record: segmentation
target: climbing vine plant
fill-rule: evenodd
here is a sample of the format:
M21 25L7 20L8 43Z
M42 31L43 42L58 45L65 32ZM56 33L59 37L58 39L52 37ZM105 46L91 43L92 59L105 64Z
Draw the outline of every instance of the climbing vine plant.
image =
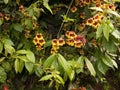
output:
M59 90L61 87L65 87L68 81L72 83L73 82L78 79L79 81L79 87L74 87L74 85L70 86L70 90L74 90L74 88L78 88L82 90L86 89L87 82L82 81L84 83L81 83L81 78L85 76L90 76L99 81L101 81L104 76L109 69L113 69L114 70L118 68L117 62L116 61L120 58L118 54L119 53L120 39L120 22L119 7L117 10L117 5L116 3L120 1L118 0L61 0L6 0L1 0L0 3L0 78L1 88L3 85L3 90L7 90L10 88L17 88L12 80L18 76L26 80L20 81L25 83L28 77L32 75L37 76L36 83L44 83ZM27 88L23 85L23 89ZM24 77L22 76L24 72Z

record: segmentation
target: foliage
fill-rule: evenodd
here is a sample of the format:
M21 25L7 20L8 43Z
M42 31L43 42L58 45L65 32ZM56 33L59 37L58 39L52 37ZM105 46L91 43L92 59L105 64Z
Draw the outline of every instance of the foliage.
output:
M116 61L120 59L119 55L120 51L119 52L120 40L120 20L119 9L116 8L117 4L115 3L120 1L118 0L59 0L2 0L0 3L0 81L1 85L8 84L9 88L14 89L19 89L19 86L14 86L14 80L18 76L20 76L22 84L23 83L27 82L28 77L33 76L38 76L34 78L36 80L33 84L37 85L38 81L41 85L41 83L49 84L50 87L54 87L58 90L62 87L65 87L68 81L70 86L69 89L72 90L75 88L79 88L81 90L88 88L88 83L87 84L81 83L76 87L72 84L75 80L80 79L79 83L82 77L86 76L90 76L99 81L101 81L104 76L109 69L113 69L114 70L118 68L118 64ZM33 87L28 87L21 84L23 89L30 89ZM21 75L24 73L24 76Z

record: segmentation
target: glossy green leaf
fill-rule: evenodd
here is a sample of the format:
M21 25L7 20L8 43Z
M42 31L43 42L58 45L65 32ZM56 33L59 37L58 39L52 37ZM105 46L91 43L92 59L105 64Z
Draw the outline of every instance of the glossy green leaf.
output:
M50 74L50 75L43 76L39 81L45 81L50 79L54 76Z
M98 26L96 33L96 37L97 39L102 35L103 29L103 27L104 29L103 24L102 24Z
M103 74L105 75L107 71L109 68L108 66L103 63L101 59L97 59L97 62L96 62L98 70Z
M5 51L7 53L8 53L12 55L15 51L15 49L11 46L7 44L4 45Z
M13 23L13 28L17 31L22 32L24 28L23 28L21 24L17 23L15 23L14 25Z
M82 56L78 58L77 63L79 66L80 67L76 68L76 73L79 74L81 72L83 72L84 66L84 57Z
M50 55L47 59L48 60L45 60L44 64L43 62L43 67L46 68L51 66L51 65L54 61L54 60L58 59L56 58L56 54L54 54Z
M29 51L28 50L26 55L29 61L33 63L35 63L35 57L33 52Z
M3 44L10 45L10 46L14 46L14 44L11 39L5 38L2 39Z
M91 10L94 10L102 12L104 11L99 7L90 7Z
M118 66L115 60L112 60L113 64L115 68L118 68Z
M28 58L24 55L19 56L15 57L25 62L29 62Z
M52 15L52 11L48 3L48 0L43 0L43 3L44 7L48 9L51 13Z
M84 57L85 59L85 61L89 71L90 71L91 75L95 76L96 74L95 70L92 64L88 59L89 58Z
M7 57L1 57L0 60L0 62L5 61L3 60Z
M120 16L117 12L110 9L108 9L107 12L108 13L112 14L119 18L120 18Z
M4 3L7 4L8 4L9 0L4 0Z
M29 73L31 74L33 72L34 64L30 62L25 62L25 66Z
M3 69L0 65L0 83L5 83L7 78L7 75L4 69L4 67Z
M25 50L19 50L15 52L18 54L27 54L27 51Z
M58 61L59 63L67 74L70 80L72 81L74 76L73 73L72 69L68 63L67 62L65 58L60 54L58 54Z
M24 67L24 61L20 60L19 63L19 73L21 73Z
M104 26L103 31L104 36L108 42L109 39L109 34L111 29L109 25L106 23L104 23L103 26Z
M64 81L61 76L57 75L54 76L56 76L56 80L57 78L61 84L64 85Z
M113 64L112 60L109 56L105 54L102 58L102 60L104 63L105 64L110 67L113 68Z
M112 34L116 39L120 39L120 32L118 30L114 30L112 33Z
M4 61L3 63L2 61L2 66L6 72L8 72L12 70L12 67L10 63L6 61Z
M19 65L19 61L21 60L17 59L16 59L14 63L14 65L16 73L20 72L19 71L20 66Z
M44 72L43 68L40 66L38 66L35 70L35 74L39 77L41 77Z

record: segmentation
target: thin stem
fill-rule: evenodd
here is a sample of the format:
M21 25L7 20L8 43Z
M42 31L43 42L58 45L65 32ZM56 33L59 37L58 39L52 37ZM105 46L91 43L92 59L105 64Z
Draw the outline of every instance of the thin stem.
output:
M69 12L71 7L74 0L72 0L69 6L65 15L67 16ZM62 22L59 30L57 36L57 38L60 37L59 35L61 31L64 24L64 22Z

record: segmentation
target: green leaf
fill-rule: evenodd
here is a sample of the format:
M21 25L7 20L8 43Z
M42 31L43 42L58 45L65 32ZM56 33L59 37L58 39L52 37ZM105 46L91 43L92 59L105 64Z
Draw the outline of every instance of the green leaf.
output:
M25 66L29 73L31 74L33 72L34 64L30 62L25 62Z
M60 54L58 54L58 61L64 70L67 74L70 80L72 81L74 76L73 73L72 69L68 63L67 62L65 58Z
M79 68L76 68L76 73L79 74L81 72L83 72L84 66L84 57L82 56L78 58L77 63L79 66Z
M3 69L0 65L0 83L5 83L7 78L7 75L4 69L4 67Z
M45 8L49 10L51 13L52 14L53 14L51 9L48 3L48 0L43 0L43 4Z
M20 74L23 70L24 66L24 61L20 60L19 63L19 72Z
M103 74L106 75L104 74L108 71L109 67L103 63L101 59L97 59L97 62L96 62L98 70Z
M94 10L102 12L104 11L100 8L98 7L90 7L91 10Z
M105 62L103 63L112 68L113 68L113 63L111 58L106 54L102 57L102 61Z
M4 3L7 4L8 4L9 0L4 0Z
M0 43L0 53L2 53L3 47L3 43L1 41Z
M12 70L12 67L10 63L6 61L4 61L3 63L2 61L2 66L6 72L8 72Z
M5 58L7 57L1 57L0 60L0 64Z
M54 76L50 74L50 75L43 76L39 81L45 81L50 79Z
M92 64L88 59L89 58L84 57L85 59L86 64L91 74L91 75L95 76L96 74L95 70Z
M3 23L3 20L0 20L0 27Z
M19 50L15 52L18 54L27 54L27 51L25 50Z
M5 38L2 39L3 44L10 45L10 46L14 46L14 45L11 39Z
M29 62L28 58L24 55L19 56L15 57L25 62Z
M23 28L21 24L17 23L15 23L14 25L13 23L13 28L17 31L22 32L24 28Z
M35 63L35 57L33 52L29 51L28 50L26 55L29 61L33 63Z
M112 33L112 34L116 39L120 39L120 32L118 30L114 30Z
M61 84L64 85L64 81L61 76L57 75L54 76L56 76L56 80L57 78Z
M51 46L52 45L51 41L52 43L52 40L47 41L44 45L44 48Z
M35 70L35 74L39 77L41 77L44 72L43 68L40 66L38 66Z
M5 51L7 53L8 53L12 55L15 51L15 49L11 46L7 44L4 45Z
M103 29L103 27L104 29L103 24L102 24L98 26L96 33L96 39L97 39L102 35Z
M45 60L44 64L43 62L43 67L46 68L51 66L51 65L54 61L54 60L58 59L56 58L56 54L54 54L50 55L47 59L48 60Z
M108 24L104 22L103 27L104 25L103 32L104 36L108 42L109 39L109 34L111 29L109 25Z
M116 60L112 60L113 64L115 67L116 68L118 68L118 66L116 62L114 61Z
M17 59L16 59L14 63L14 65L16 73L20 72L19 71L20 66L19 65L19 61L21 60Z
M112 14L119 18L120 18L120 15L116 12L110 9L108 9L107 12L108 13Z

